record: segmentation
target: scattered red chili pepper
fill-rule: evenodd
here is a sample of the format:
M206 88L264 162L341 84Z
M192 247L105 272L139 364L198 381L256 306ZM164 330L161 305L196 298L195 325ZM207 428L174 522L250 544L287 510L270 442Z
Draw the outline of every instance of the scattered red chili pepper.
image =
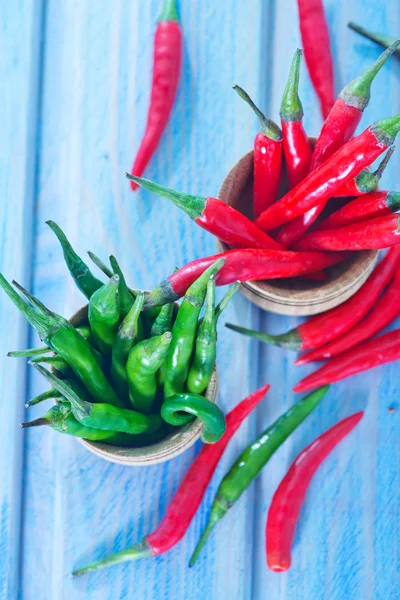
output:
M274 494L268 513L266 528L266 551L268 567L273 571L280 572L288 570L291 565L291 549L298 519L310 483L317 469L338 444L342 440L353 430L363 417L364 412L358 412L344 419L326 431L299 453Z
M328 344L301 356L295 362L296 365L302 365L335 357L371 338L376 334L384 329L395 319L400 315L400 268L398 267L393 281L384 294L365 319L355 327L351 329L344 335Z
M178 85L181 66L182 46L182 32L177 13L175 0L165 0L164 6L158 22L155 34L154 43L153 70L151 96L145 132L132 168L132 174L141 176L158 145L169 118L174 102ZM136 190L137 185L131 180L132 190Z
M305 58L312 83L319 99L322 116L326 119L335 102L333 62L330 47L330 40L329 33L324 11L322 0L298 0L298 5L301 35Z
M284 250L283 246L259 229L253 222L240 212L221 200L210 197L196 196L180 192L167 188L149 180L140 178L126 173L127 178L133 181L142 188L166 198L185 212L201 227L213 234L222 241L233 247L244 248L253 248L279 250Z
M324 385L339 381L351 376L378 366L395 361L400 359L400 328L373 339L364 344L351 349L328 362L316 371L303 379L294 386L293 392L303 392Z
M342 335L360 322L373 306L378 299L382 291L392 279L400 262L400 245L390 249L361 288L350 299L338 306L324 313L312 317L304 323L286 333L278 335L273 335L245 329L231 324L226 324L228 328L250 336L267 343L295 350L302 350L318 348Z
M293 58L287 84L283 94L280 112L283 137L283 147L288 178L290 188L295 187L308 174L310 167L312 152L302 121L303 117L303 108L298 94L298 90L302 50L297 49Z
M386 216L345 226L340 228L311 232L296 243L295 249L300 251L335 251L348 250L352 251L387 248L400 243L400 217L396 214L392 214Z
M349 225L353 223L360 222L400 212L400 192L379 191L375 191L359 198L357 198L345 205L321 223L314 231L340 228Z
M310 209L334 196L336 191L344 184L358 175L364 168L368 166L383 152L391 145L400 128L400 115L377 122L368 128L360 135L349 141L280 200L265 210L256 220L256 224L264 231L270 231L306 212Z
M81 575L108 566L122 562L152 557L165 553L177 544L185 534L201 502L210 480L229 441L244 420L265 396L270 389L270 385L265 385L242 401L226 415L226 431L220 440L214 444L206 444L202 448L192 464L170 502L165 515L156 529L145 537L138 543L131 547L74 572L74 575Z
M348 258L349 253L333 253L329 255L324 253L299 253L287 251L240 249L226 252L192 261L163 280L146 298L144 307L147 309L174 301L183 296L190 285L212 264L219 258L225 258L225 263L215 278L217 287L238 281L260 280L293 277L321 270Z
M360 76L352 81L344 87L334 105L322 129L313 153L310 170L313 171L330 157L345 143L352 137L361 119L363 112L370 100L372 83L377 74L399 43L398 41L391 48L386 51ZM289 223L283 228L278 239L288 248L304 235L321 213L326 204L327 199Z
M370 172L368 168L364 170L354 179L349 181L335 193L335 197L342 197L361 196L373 192L377 187L385 169L389 161L395 150L395 146L392 146L389 150L377 169L373 172Z
M271 120L265 117L246 92L239 85L234 85L233 88L245 102L249 105L260 120L261 130L257 134L254 141L254 177L253 208L254 218L258 217L266 208L276 201L281 173L282 155L282 133L278 126Z

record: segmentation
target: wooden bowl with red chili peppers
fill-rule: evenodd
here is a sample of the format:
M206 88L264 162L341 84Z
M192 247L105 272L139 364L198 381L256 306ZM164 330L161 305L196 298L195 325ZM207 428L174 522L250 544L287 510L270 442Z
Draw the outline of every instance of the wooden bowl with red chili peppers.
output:
M324 312L344 302L357 292L370 275L377 261L378 255L378 250L366 250L354 252L352 256L341 263L329 267L325 270L326 279L321 281L298 277L265 281L243 282L240 287L240 291L251 301L262 309L279 314L294 316L306 316ZM252 201L254 190L254 152L250 151L237 162L225 177L218 194L219 198L252 219ZM284 164L277 197L281 197L288 191L287 176ZM224 252L230 249L226 243L218 240L217 245L218 249ZM315 146L315 138L309 138L311 148ZM329 213L329 205L324 215Z

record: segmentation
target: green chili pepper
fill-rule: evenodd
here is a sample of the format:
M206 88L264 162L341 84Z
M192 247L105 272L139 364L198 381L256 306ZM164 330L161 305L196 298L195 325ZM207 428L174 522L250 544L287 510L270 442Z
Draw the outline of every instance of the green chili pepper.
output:
M113 271L98 257L92 252L88 250L88 254L93 263L110 279L113 275Z
M170 303L162 306L160 311L158 315L154 321L152 325L150 333L151 337L159 336L167 332L172 330L173 320L174 315L175 307L174 303ZM164 361L159 370L157 374L158 382L160 386L164 386L165 378L166 362Z
M62 247L64 258L71 275L73 278L79 290L89 299L96 290L103 286L103 283L92 274L89 268L77 254L76 254L64 233L56 223L50 220L47 223L57 237Z
M52 387L51 389L41 393L37 395L28 401L25 405L26 408L36 405L40 403L49 399L57 399L61 397L62 395L59 391Z
M211 275L215 275L224 264L225 259L219 259L208 268L203 273L188 289L181 304L172 330L173 340L166 360L165 375L164 394L165 398L183 391L185 383L188 373L196 335L199 315L205 298L208 281Z
M46 425L58 432L91 441L101 442L120 447L142 447L157 442L165 435L166 431L163 427L153 433L135 435L97 429L83 425L77 421L67 406L60 404L54 406L42 417L32 421L20 424L22 428L41 426Z
M172 325L174 310L174 303L169 303L164 305L163 305L152 325L150 334L152 338L153 337L161 335L172 329Z
M201 436L204 443L212 444L218 441L225 432L226 428L225 416L219 407L202 396L198 394L190 393L184 393L171 396L165 400L161 408L161 415L164 420L171 425L180 426L192 421L194 416L198 418L203 422L203 427Z
M60 315L48 309L41 301L31 294L22 286L17 282L13 280L13 285L21 291L31 305L44 315L46 315L53 319L58 323L75 333L79 333L87 346L95 357L102 370L106 365L105 357L92 345L95 341L90 326L83 326L76 328L66 319Z
M217 323L215 315L215 281L212 275L207 286L206 305L204 317L198 328L193 360L188 375L186 384L189 392L201 394L205 391L210 381L215 365L217 341Z
M134 297L127 286L125 278L123 273L115 257L112 254L109 258L112 269L114 274L119 276L119 286L118 291L119 295L120 307L122 317L126 316L130 310L132 306L134 301Z
M134 346L130 352L126 366L126 370L129 389L129 395L131 403L135 410L147 414L151 412L157 391L157 379L156 374L159 369L165 360L172 340L172 336L171 332L167 332L162 335L150 338L141 342Z
M115 337L112 349L111 378L120 396L124 398L128 399L129 395L129 390L127 381L126 366L130 350L138 339L140 314L143 307L144 299L144 294L140 292L130 310L120 326Z
M54 406L42 417L32 421L20 424L22 428L41 426L45 425L49 426L54 430L64 434L86 439L90 441L100 441L119 446L131 446L133 436L127 434L97 429L83 425L76 420L70 409L62 404Z
M160 416L156 414L150 415L144 415L138 412L131 410L117 407L103 403L91 403L79 397L69 385L65 381L57 379L54 375L39 365L35 363L33 366L49 381L51 385L60 391L63 395L71 404L71 410L75 418L82 424L88 427L96 428L102 430L127 433L129 434L152 433L160 428L162 421Z
M45 356L41 357L32 358L30 362L34 364L37 363L43 363L48 365L60 373L64 376L67 376L71 374L71 370L67 362L60 356Z
M212 506L208 523L200 539L190 560L189 566L193 566L196 561L205 542L211 531L247 488L278 448L288 437L307 417L323 398L330 386L324 386L301 399L268 428L250 445L242 452L220 484Z
M91 328L97 343L103 354L111 354L113 342L120 322L120 312L118 292L119 280L119 275L114 275L109 281L94 293L89 300L89 308L88 315Z
M124 406L108 382L88 342L67 322L69 326L64 326L54 318L36 311L16 293L4 277L0 273L0 285L19 310L24 314L30 324L36 329L43 340L52 350L65 359L75 374L89 392L95 401L104 402L122 407Z

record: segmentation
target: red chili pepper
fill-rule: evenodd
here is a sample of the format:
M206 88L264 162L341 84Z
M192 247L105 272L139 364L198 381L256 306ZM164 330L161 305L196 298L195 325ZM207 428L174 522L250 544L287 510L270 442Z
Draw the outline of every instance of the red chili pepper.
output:
M293 392L303 392L327 384L342 380L350 376L393 361L400 359L400 328L373 339L364 344L351 349L337 357L332 359L319 369L303 379L293 387Z
M141 176L158 145L169 118L174 102L178 85L181 66L182 44L182 31L180 26L176 8L175 0L166 0L155 32L151 97L145 132L132 168L132 174ZM137 185L131 180L132 190L136 190Z
M400 315L400 269L398 266L394 280L387 290L365 319L358 325L336 340L328 344L301 356L295 362L296 365L302 365L335 357L371 338L377 333L384 329L395 319Z
M386 216L356 223L339 228L312 232L297 242L295 249L303 251L336 251L347 250L352 251L387 248L395 245L400 242L400 217L396 214L391 214Z
M342 335L360 322L373 306L378 299L382 291L392 279L400 262L400 246L396 246L388 251L386 255L378 265L363 286L348 300L342 304L324 313L317 315L295 328L286 333L278 335L273 335L245 329L231 324L226 324L229 328L267 343L295 350L302 350L318 348Z
M226 415L226 431L222 437L217 443L204 445L190 467L172 499L163 518L157 528L151 533L144 537L142 541L128 549L112 555L89 566L78 570L74 574L79 575L121 562L156 556L166 552L176 545L185 534L202 500L209 482L228 443L241 424L264 397L270 389L270 385L265 385L242 401Z
M320 224L315 231L339 228L349 225L353 223L360 222L400 212L400 192L376 191L356 199L350 202L334 213Z
M305 58L311 80L319 99L322 116L325 120L335 102L333 62L330 47L330 41L328 27L326 21L322 0L298 0L298 5L301 35Z
M297 49L293 58L287 84L283 94L280 112L283 137L283 147L288 178L290 188L295 187L309 172L312 154L307 135L304 129L302 121L303 117L303 108L298 94L298 90L302 50Z
M400 115L377 122L368 128L360 135L348 142L314 171L309 174L303 181L281 199L263 212L255 222L263 231L270 231L306 212L310 209L334 196L336 191L344 184L358 175L364 168L368 166L383 152L391 145L400 128Z
M261 130L256 136L254 142L254 179L253 206L254 218L258 217L266 208L276 201L281 173L282 155L282 133L278 126L271 120L267 118L263 114L254 103L248 94L239 85L234 85L233 88L239 95L252 109L259 119L261 124Z
M343 438L351 432L363 417L364 412L358 412L344 419L326 431L299 453L274 494L268 513L266 529L266 551L268 567L273 571L280 572L288 570L291 565L291 549L298 519L310 483L317 469Z
M219 258L225 258L225 263L215 277L216 286L226 285L238 281L261 280L294 277L317 271L347 259L350 255L346 253L333 253L329 255L324 253L299 253L287 251L240 249L226 252L192 261L162 281L145 300L145 309L171 302L176 300L184 295L191 284L212 264Z
M385 169L389 161L395 150L395 146L392 146L388 151L386 155L375 172L370 172L368 168L364 170L354 179L349 181L335 193L335 197L343 197L360 196L374 191L377 187Z
M187 213L199 226L212 233L222 241L233 247L281 250L285 248L259 229L253 222L240 212L217 198L197 196L175 191L148 180L127 174L127 178L134 181L138 185L151 192L168 199L174 204Z
M313 153L310 170L313 171L335 153L345 143L352 137L361 119L363 111L370 101L372 82L385 62L400 42L396 42L391 48L386 51L360 76L344 87L333 107L322 129ZM304 235L321 213L326 204L326 200L286 225L283 229L278 239L288 248Z

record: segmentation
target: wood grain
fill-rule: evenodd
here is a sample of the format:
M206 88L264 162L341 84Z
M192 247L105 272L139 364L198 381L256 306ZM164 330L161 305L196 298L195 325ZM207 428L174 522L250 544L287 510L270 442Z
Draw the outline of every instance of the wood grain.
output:
M2 486L0 594L3 598L98 600L137 598L141 600L221 598L290 600L397 599L400 586L400 475L399 412L386 411L398 396L398 364L389 365L335 385L320 407L285 444L211 536L195 569L186 568L220 479L246 444L295 400L292 385L311 368L294 369L292 353L265 347L220 327L219 342L220 403L226 410L262 383L273 383L271 394L230 443L199 511L182 543L164 557L115 567L77 580L70 578L71 569L136 541L156 525L199 445L170 462L145 469L129 469L97 459L73 440L43 429L22 434L18 429L25 390L25 365L3 358L7 350L27 345L26 327L2 294L0 298L1 340L0 374L4 399L0 430ZM165 201L143 192L132 194L122 173L129 168L146 122L152 54L150 42L162 0L79 0L48 0L42 15L40 0L17 0L0 8L2 40L9 54L0 53L3 95L0 179L2 186L0 264L7 277L19 279L51 307L63 314L71 314L84 302L66 272L58 242L44 221L57 220L81 255L89 248L104 258L115 252L132 285L150 288L184 262L215 251L214 238ZM242 84L269 115L278 120L279 103L292 54L299 41L296 0L215 2L211 0L178 0L184 33L184 57L182 79L170 123L145 176L180 190L215 195L230 166L251 147L257 122L231 89L232 83ZM265 518L271 496L295 454L335 420L364 407L367 417L321 468L310 489L296 535L292 570L280 576L267 571L264 547ZM400 30L400 9L395 0L325 0L334 51L338 90L380 54L378 48L345 28L350 18L394 35ZM400 67L394 60L380 73L363 124L398 112ZM225 320L278 333L293 327L299 320L263 314L237 294ZM322 121L304 68L300 84L307 131L316 136ZM398 162L391 161L381 185L393 189L400 184ZM45 383L29 372L29 396L45 389ZM43 407L29 410L29 418L39 416Z

